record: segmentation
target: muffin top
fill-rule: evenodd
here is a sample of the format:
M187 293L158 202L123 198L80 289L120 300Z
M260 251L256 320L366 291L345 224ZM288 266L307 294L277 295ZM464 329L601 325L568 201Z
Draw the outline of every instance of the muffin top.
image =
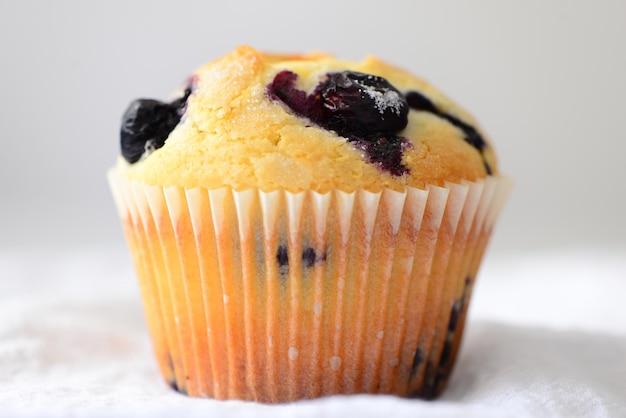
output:
M122 154L115 169L126 178L150 185L216 188L228 186L236 190L259 188L265 191L282 189L294 192L312 190L323 193L335 189L351 192L359 188L375 192L385 188L402 190L407 186L422 188L429 184L442 185L446 182L472 181L498 172L494 153L488 140L469 114L425 81L371 56L358 63L338 60L327 54L287 55L263 53L244 45L231 53L198 69L170 103L142 98L134 101L124 114L121 131Z

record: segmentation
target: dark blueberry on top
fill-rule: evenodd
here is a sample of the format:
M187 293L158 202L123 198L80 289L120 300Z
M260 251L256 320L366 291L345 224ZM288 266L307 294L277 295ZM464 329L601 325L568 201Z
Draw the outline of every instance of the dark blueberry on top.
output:
M461 130L464 134L464 138L466 142L478 150L481 154L483 158L483 164L488 175L492 175L492 170L482 154L482 151L487 147L487 143L478 131L472 126L464 122L458 118L450 114L444 112L437 108L432 101L420 93L415 91L411 91L406 94L406 99L410 107L415 110L428 112L438 116L446 120L453 125Z
M343 72L329 74L328 78L318 86L315 93L319 94L323 108L324 125L344 136L351 135L366 135L373 132L395 133L404 129L409 121L407 117L409 109L406 100L403 95L384 78L368 74L345 71Z
M474 127L464 122L452 115L446 114L445 117L452 124L460 129L464 132L465 140L471 145L480 151L482 151L486 146L486 142Z
M306 118L325 129L334 131L367 155L369 161L380 168L398 176L409 171L402 163L402 154L409 141L396 135L407 126L409 106L403 95L384 78L372 75L347 71L330 74L316 86L313 92L309 94L296 88L297 75L289 71L282 71L276 75L273 81L268 86L268 93L271 98L282 101L296 114Z
M317 123L321 123L321 114L322 110L319 104L319 100L313 95L309 95L305 92L296 88L295 84L298 78L297 74L286 70L278 73L268 87L268 93L273 99L282 101L284 103L299 116L306 117Z
M123 115L120 135L122 156L130 163L134 163L140 160L144 153L153 151L163 146L166 139L174 128L178 125L185 110L187 100L192 91L190 86L185 91L183 96L170 103L166 103L151 99L138 99L132 102Z
M372 75L348 71L328 74L327 78L317 86L311 95L294 87L298 76L290 71L279 72L268 87L270 96L285 103L297 114L308 118L327 129L336 131L340 136L358 135L362 136L374 132L394 133L403 130L408 122L408 105L403 95L384 78Z
M454 116L439 110L432 102L432 101L420 93L412 91L406 94L407 101L410 107L416 110L430 112L446 120L458 128L463 131L465 139L468 143L480 151L482 151L486 146L486 142L474 127L466 123Z
M371 134L363 138L351 136L348 140L352 143L354 147L364 152L368 155L370 162L374 164L380 168L389 172L393 175L398 176L408 173L408 168L402 164L402 159L403 151L412 146L411 142L405 138L393 135L377 134Z
M411 91L406 94L406 98L408 105L412 108L416 110L424 111L433 113L438 114L439 112L430 99L415 91Z

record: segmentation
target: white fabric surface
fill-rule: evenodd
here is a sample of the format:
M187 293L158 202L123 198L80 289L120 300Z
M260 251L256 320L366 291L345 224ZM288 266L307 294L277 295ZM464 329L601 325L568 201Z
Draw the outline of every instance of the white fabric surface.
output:
M329 417L458 417L537 417L542 416L626 417L626 310L623 306L623 296L626 292L626 258L624 249L605 251L582 249L566 252L509 257L489 255L480 274L472 303L464 344L448 389L438 401L425 401L384 396L335 397L275 406L233 401L226 402L185 397L168 388L158 374L143 319L137 286L125 248L26 253L0 251L0 416L23 417L46 416L99 417L135 416L166 417L180 416Z

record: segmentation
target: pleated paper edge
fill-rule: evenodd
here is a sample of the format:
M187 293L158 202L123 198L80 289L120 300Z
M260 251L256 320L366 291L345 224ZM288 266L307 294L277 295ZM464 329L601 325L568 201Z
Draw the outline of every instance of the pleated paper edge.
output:
M174 231L183 210L189 211L193 229L202 223L192 208L200 195L208 194L216 234L220 233L220 223L228 216L218 202L232 198L239 220L240 239L249 239L250 221L246 213L252 200L258 199L263 210L262 229L268 233L274 233L273 229L277 222L277 209L286 204L290 240L296 242L301 238L299 229L302 203L307 195L315 208L317 216L327 216L332 195L340 214L338 232L342 243L348 244L354 207L369 208L364 215L366 239L373 234L379 208L381 203L394 209L396 216L390 216L388 221L393 235L397 233L401 223L408 216L403 209L407 206L419 206L416 215L410 221L414 229L421 230L425 221L437 232L446 221L455 236L457 230L469 230L479 224L479 233L485 231L489 234L504 205L512 184L509 179L492 177L474 182L464 182L460 184L448 184L444 187L430 186L424 190L409 187L403 192L385 190L375 193L360 190L352 193L337 191L322 194L314 192L291 193L284 191L264 192L260 190L235 191L228 188L213 190L170 187L146 186L120 178L117 174L111 171L108 176L120 218L132 218L131 223L139 220L145 224L148 218L169 217ZM190 391L178 382L182 375L190 375L198 359L194 354L177 367L184 370L173 371L175 388L194 396L210 396L223 399L240 398L273 402L285 400L285 394L271 393L260 398L237 393L254 383L249 376L239 384L243 389L222 391L214 384L202 391L196 387ZM371 392L340 378L335 380L336 387L330 387L330 393L344 393ZM326 367L332 370L341 368L341 356L332 356L326 360ZM168 344L180 345L179 330L167 329ZM422 219L427 205L438 210L439 218ZM463 216L466 201L473 201L471 216ZM286 388L288 400L303 397L301 393L294 393ZM297 347L289 347L288 356L297 358ZM398 393L404 395L419 394L420 387L410 389L412 393ZM315 397L327 394L321 393L304 394L304 397ZM402 348L397 357L398 364L403 361ZM160 328L166 328L167 318L162 318ZM394 364L396 360L390 359L386 364ZM324 235L324 231L317 230L316 234ZM318 230L324 222L316 223ZM395 391L391 384L388 391ZM226 305L228 295L223 296ZM139 197L143 192L147 198ZM194 230L196 235L203 232ZM247 353L248 359L254 354ZM438 301L439 306L446 301ZM235 379L229 378L229 384ZM236 359L230 358L231 363Z

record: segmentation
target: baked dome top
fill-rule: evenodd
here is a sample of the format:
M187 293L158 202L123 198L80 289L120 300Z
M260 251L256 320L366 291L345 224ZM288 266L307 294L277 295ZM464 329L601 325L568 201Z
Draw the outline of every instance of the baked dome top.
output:
M386 187L401 191L407 186L422 188L429 184L442 185L446 182L472 181L499 172L492 147L472 116L425 81L374 57L368 57L361 62L341 61L327 54L287 55L264 53L243 45L231 53L198 69L179 93L178 98L169 103L141 98L131 104L125 114L121 131L122 153L116 169L123 176L146 184L166 186L218 188L228 186L238 190L257 188L267 191L282 189L294 192L313 190L323 193L333 189L351 191L360 188L376 192Z

